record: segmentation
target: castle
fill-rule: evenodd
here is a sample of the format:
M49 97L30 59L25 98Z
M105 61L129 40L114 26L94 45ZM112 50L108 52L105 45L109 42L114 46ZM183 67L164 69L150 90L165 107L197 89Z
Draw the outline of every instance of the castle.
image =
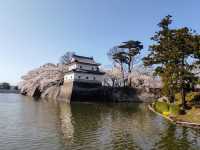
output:
M70 62L68 65L68 71L65 75L64 77L64 81L65 83L72 82L80 85L93 86L91 87L101 86L103 81L103 77L105 73L101 71L100 71L99 67L101 64L94 62L96 61L92 58L94 57L88 57L76 55L74 54L70 60Z

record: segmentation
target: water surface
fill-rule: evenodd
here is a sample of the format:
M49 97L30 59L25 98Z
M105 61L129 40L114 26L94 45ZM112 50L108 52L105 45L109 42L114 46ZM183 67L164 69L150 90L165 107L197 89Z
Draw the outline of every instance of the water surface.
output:
M173 125L159 116L156 115L148 110L147 104L133 104L129 103L117 104L83 103L73 103L70 105L63 103L57 103L53 101L48 101L44 100L40 101L36 101L31 98L13 94L0 94L0 150L80 150L141 150L148 150L152 149L159 150L200 150L200 130L182 127Z

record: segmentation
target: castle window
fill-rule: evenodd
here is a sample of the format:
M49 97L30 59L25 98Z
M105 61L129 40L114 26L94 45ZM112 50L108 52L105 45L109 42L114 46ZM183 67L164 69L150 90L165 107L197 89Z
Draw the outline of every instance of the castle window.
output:
M81 77L82 76L78 76L79 80Z
M92 66L92 70L94 70L94 68Z
M79 67L82 68L82 66Z
M94 78L93 76L93 80L96 80L95 76Z
M87 76L86 79L89 79Z

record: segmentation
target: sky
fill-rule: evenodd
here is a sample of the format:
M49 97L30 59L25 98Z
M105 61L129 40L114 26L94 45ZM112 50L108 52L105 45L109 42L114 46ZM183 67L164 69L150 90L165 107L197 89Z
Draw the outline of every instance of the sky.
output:
M198 0L0 0L0 82L9 82L12 84L16 84L20 81L20 77L25 74L30 70L38 67L46 63L58 63L60 57L67 51L75 51L77 54L87 56L92 56L104 66L108 66L111 64L106 55L107 51L114 46L128 40L138 40L142 42L144 46L142 54L144 57L148 52L148 46L153 42L149 39L158 29L157 25L162 18L169 14L173 16L174 23L174 27L180 27L187 26L195 30L200 34L200 1Z

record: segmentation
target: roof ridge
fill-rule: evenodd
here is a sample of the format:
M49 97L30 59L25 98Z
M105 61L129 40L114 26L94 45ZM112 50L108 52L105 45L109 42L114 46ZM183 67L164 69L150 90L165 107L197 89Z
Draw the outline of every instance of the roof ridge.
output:
M72 56L76 57L88 59L94 60L93 57L90 57L78 55L75 54Z

